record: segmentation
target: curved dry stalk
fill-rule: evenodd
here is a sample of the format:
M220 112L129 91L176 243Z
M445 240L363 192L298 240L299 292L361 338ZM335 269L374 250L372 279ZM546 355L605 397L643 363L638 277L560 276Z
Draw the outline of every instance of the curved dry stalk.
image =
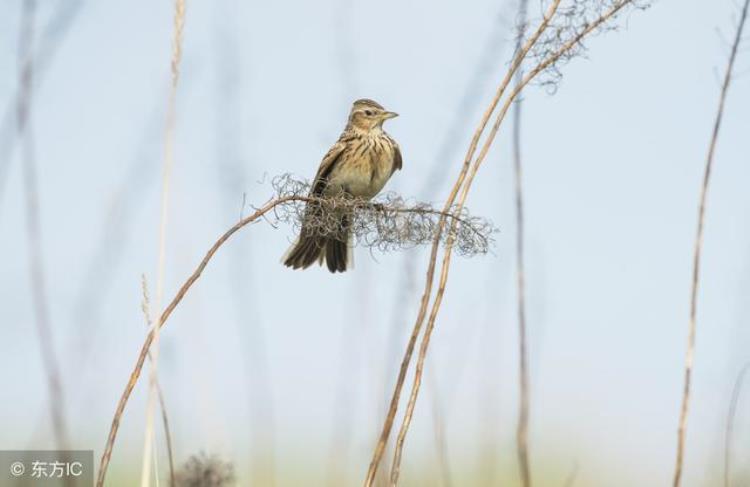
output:
M513 159L515 190L516 230L516 271L518 327L519 339L518 343L519 351L519 401L518 420L516 433L517 453L522 487L531 487L531 475L528 448L528 431L530 402L525 301L524 241L524 216L521 156L521 125L522 99L518 98L515 103L513 125ZM521 50L523 37L526 28L528 0L519 0L519 17L520 25L515 52ZM523 81L523 72L520 68L516 73L516 86Z
M505 40L505 36L502 28L505 20L505 13L503 9L498 14L475 68L464 90L451 120L438 145L438 149L435 153L435 158L447 162L451 160L458 149L460 136L464 126L469 122L469 114L473 113L481 101L482 86L489 76L489 66L497 61ZM392 322L387 343L390 350L387 363L395 362L397 353L395 349L398 344L397 340L398 332L402 328L401 316L408 302L408 297L416 286L416 259L405 259L400 284L396 286L398 297L391 320ZM417 195L426 200L437 188L442 187L444 180L448 178L449 172L444 170L444 164L439 163L434 165Z
M96 487L103 487L107 471L122 415L131 393L139 378L146 358L149 354L150 347L153 341L156 330L160 330L187 292L198 279L216 252L232 235L245 226L254 222L259 218L280 205L293 200L294 196L272 200L263 207L251 215L241 220L222 235L213 245L206 254L195 270L182 286L146 336L134 368L117 406L108 437L101 459Z
M156 386L157 394L160 407L165 436L168 458L170 478L170 487L175 487L176 485L174 462L173 447L171 433L163 391L160 384L157 379Z
M270 213L285 205L296 202L301 203L320 203L327 200L319 198L301 196L293 194L287 195L282 194L269 201L251 215L242 219L223 234L210 248L194 271L180 288L175 296L154 324L145 339L129 379L117 405L101 460L96 486L103 486L120 423L121 418L130 396L139 378L153 341L156 330L160 330L192 286L200 277L205 268L222 245L233 235L238 231L249 224L256 222ZM393 208L370 205L366 210L388 213L411 213L417 211L421 211L432 214L444 220L450 219L457 225L461 224L461 219L453 214L434 210L428 210L409 208ZM362 203L347 201L339 201L338 205L351 204L353 209L363 209ZM274 215L280 219L289 219L288 215ZM291 209L290 214L295 215L297 210ZM283 191L285 187L281 187L276 190Z
M162 182L158 248L158 261L156 287L156 310L160 308L162 300L165 276L166 256L166 243L169 201L172 169L174 165L174 148L177 86L179 79L179 67L182 55L182 42L185 17L185 0L175 0L174 23L171 64L171 82L168 100L165 133L165 143ZM159 329L152 326L153 336L153 349L150 355L151 360L150 381L146 413L146 423L144 443L144 451L141 474L141 487L149 487L151 476L151 451L154 438L153 419L158 393Z
M426 278L425 288L423 293L417 318L403 358L385 422L373 454L364 484L367 487L371 487L384 452L394 422L400 396L416 342L422 327L432 290L437 256L439 235L443 232L445 220L441 219L438 229L438 234L433 242ZM533 44L541 35L561 0L554 0L544 17L539 28L513 61L511 67L499 87L489 106L485 111L473 136L458 177L444 205L444 211L451 207L463 182L480 139L495 109L512 78L513 74L519 67L523 58ZM400 452L397 448L395 455L400 458ZM394 464L394 469L399 466Z
M706 201L715 152L722 120L726 98L731 81L733 69L747 16L750 0L746 0L740 17L721 89L718 107L705 165L704 177L700 191L696 236L694 242L693 267L691 284L690 313L688 328L688 342L684 365L684 379L678 429L678 436L676 461L673 479L673 487L677 487L681 484L686 438L686 432L695 348L697 305L701 257L704 229Z
M19 38L18 58L19 64L19 91L15 104L16 113L17 137L22 143L22 163L26 218L26 231L29 250L29 263L33 308L43 366L47 379L47 386L49 390L49 404L55 441L58 450L68 449L69 441L64 409L63 389L59 363L55 351L47 295L47 283L42 250L39 191L34 140L31 124L31 115L34 81L34 66L33 45L35 34L36 0L24 0L22 8L22 25Z
M463 207L477 172L485 159L509 108L522 89L541 72L553 65L580 43L582 39L600 27L628 5L634 3L634 0L622 0L615 3L595 20L587 23L584 28L543 60L522 79L511 92L500 110L483 146L473 165L470 166L470 158L466 160L447 203L453 206L459 187L463 189L455 207L459 209ZM451 245L446 245L437 292L421 344L411 392L397 442L391 474L391 486L397 486L404 440L409 427L420 388L425 359L431 335L446 287L452 252ZM559 7L560 0L551 3L534 35L526 42L514 61L499 92L504 92L510 82L510 78L519 67L521 62L544 31ZM434 244L429 269L434 271L437 248ZM491 115L500 98L496 98L491 105L487 118ZM431 280L425 289L431 291L432 284ZM469 154L477 147L473 143ZM417 324L421 326L422 313Z
M157 376L154 386L155 387L161 413L162 424L164 429L168 460L170 480L170 487L176 487L174 461L173 446L171 433L163 390ZM149 361L153 362L152 354L149 351L148 356ZM156 453L154 450L154 458L156 458Z
M736 414L736 410L745 375L750 371L750 363L747 363L741 370L738 375L735 382L730 402L730 406L727 419L725 434L724 457L724 487L730 487L730 483L731 471L730 467L731 457L731 442L734 429L734 421Z
M481 85L487 76L488 66L498 58L505 39L501 28L505 15L500 11L475 69L462 95L455 114L442 138L435 156L446 162L453 158L456 152L462 127L469 121L468 116L480 102ZM407 296L416 288L416 259L407 259L404 264L401 282L397 287L399 298L391 319L392 323L387 344L398 345L396 338L401 327L401 313L397 310L403 310L407 303ZM425 199L431 191L442 186L449 173L443 169L443 164L436 164L428 176L419 193ZM395 361L397 353L393 346L394 352L387 355ZM389 414L394 413L392 401ZM386 441L381 455L385 453Z
M83 0L69 0L55 5L56 10L38 37L35 34L36 54L31 54L34 59L34 84L37 89L41 85L47 71L59 49L64 43L66 35L70 32L70 28L81 11ZM13 161L13 155L18 139L15 134L18 128L17 123L17 107L25 95L25 88L21 84L15 95L7 105L0 120L0 205L2 204L10 167ZM26 48L25 44L20 44L21 47ZM21 21L23 26L25 21Z
M176 487L173 450L171 432L169 425L168 416L163 391L157 376L155 384L157 394L160 407L166 442L168 457L170 480L170 487ZM141 308L143 312L145 321L148 328L151 329L152 325L149 294L145 275L142 275L142 291L143 299ZM151 362L154 359L149 351L148 357Z
M338 209L352 209L355 215L350 230L356 244L384 252L407 249L433 242L434 237L439 236L440 243L445 243L449 236L447 232L437 233L442 216L456 222L457 227L453 227L453 245L460 254L468 256L487 253L492 243L492 235L496 230L488 220L471 216L464 210L457 214L452 207L447 211L438 210L425 203L407 201L396 193L390 192L380 196L374 201L351 198L344 195L328 198L305 197L296 201L314 202L325 210L319 216L308 212L308 205L297 203L286 206L283 211L273 213L278 222L291 223L296 230L305 232L307 236L316 235L324 238L341 232L341 219L336 217ZM274 179L273 184L277 196L299 196L310 193L310 185L293 179L287 174Z
M534 34L517 54L508 72L499 87L493 99L484 114L473 136L458 177L445 203L446 208L452 206L465 179L480 139L494 111L525 56L544 31L559 5L561 0L556 0L550 6ZM404 382L406 370L410 362L414 347L426 314L433 283L437 256L438 245L436 240L433 244L428 268L425 288L418 316L401 367L403 373L399 375L391 404L391 409L387 418L380 441L384 445L388 438L395 416L401 390ZM403 445L421 380L421 373L420 362L418 362L412 392L394 453L394 459L391 472L391 484L396 486L398 479ZM382 454L379 444L370 467L373 477L379 461ZM434 302L443 298L440 288ZM366 481L365 486L370 487L372 483ZM445 259L443 268L447 270Z
M507 35L504 29L507 25L505 5L497 14L490 33L480 54L479 59L462 93L446 130L443 135L435 153L436 162L422 184L419 196L425 199L435 197L451 174L444 167L452 161L463 144L462 135L465 127L471 123L473 114L481 106L485 85L493 82L489 79L505 44Z

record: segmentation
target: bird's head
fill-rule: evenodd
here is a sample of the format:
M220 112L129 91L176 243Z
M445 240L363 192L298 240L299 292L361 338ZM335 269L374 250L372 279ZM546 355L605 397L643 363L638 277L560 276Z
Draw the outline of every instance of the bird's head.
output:
M398 114L393 112L387 111L378 103L372 100L366 99L359 99L353 103L349 117L348 123L351 128L365 132L382 129L382 125L384 121L398 116Z

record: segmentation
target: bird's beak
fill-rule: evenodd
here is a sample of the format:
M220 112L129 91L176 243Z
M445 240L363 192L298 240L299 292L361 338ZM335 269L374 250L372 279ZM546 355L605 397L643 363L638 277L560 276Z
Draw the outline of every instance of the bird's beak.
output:
M399 116L398 115L398 114L394 112L393 112L385 111L387 112L383 112L382 116L383 120L391 119Z

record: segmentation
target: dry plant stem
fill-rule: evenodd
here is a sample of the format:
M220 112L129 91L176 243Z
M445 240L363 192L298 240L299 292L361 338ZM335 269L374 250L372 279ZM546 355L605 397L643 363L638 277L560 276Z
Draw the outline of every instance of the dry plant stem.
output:
M33 55L34 61L34 83L38 87L45 78L45 74L61 45L64 45L65 36L70 32L70 27L79 13L84 0L70 0L56 5L56 10L39 35L34 35L37 55ZM15 135L17 128L17 120L16 113L18 104L24 93L24 87L20 85L16 94L9 102L0 120L0 206L4 196L8 173L12 163L15 146L18 141Z
M513 133L513 153L515 184L516 234L516 265L518 328L519 338L519 402L518 421L516 434L517 452L522 487L531 487L531 477L528 448L528 430L530 401L526 330L524 252L524 222L522 180L521 139L521 128L522 98L517 98L514 108ZM521 24L515 52L520 51L524 32L526 27L528 0L520 0L519 7L519 20ZM516 85L520 85L523 80L523 71L519 68L516 73Z
M483 89L483 84L491 71L490 67L494 67L497 59L501 56L501 48L505 42L504 21L505 16L502 10L498 14L489 37L470 80L466 86L455 111L455 115L449 125L435 154L435 164L423 183L421 191L419 195L424 198L434 197L436 191L442 187L450 172L445 170L445 163L451 161L458 150L462 132L467 124L471 122L470 117L482 101Z
M36 6L36 0L24 0L22 12L22 25L19 43L19 65L20 69L19 90L16 107L18 138L22 140L23 147L23 175L27 220L27 237L29 245L29 261L35 319L40 345L43 364L47 377L49 392L49 402L56 445L58 449L63 450L69 446L63 404L63 395L59 364L55 353L47 299L46 281L43 262L39 208L39 199L34 144L30 121L33 92L33 65L32 44L34 36L34 21Z
M750 363L747 363L741 370L737 377L733 388L727 420L725 434L724 457L724 487L730 487L731 471L730 465L731 461L731 456L732 438L734 430L734 423L737 406L745 375L750 371Z
M99 472L97 478L97 487L103 486L122 415L132 392L140 376L145 361L154 338L155 330L160 330L191 287L198 280L208 264L222 245L234 234L239 230L263 217L278 207L291 202L320 202L319 199L300 196L285 196L273 199L247 217L242 219L223 234L210 248L194 271L180 288L170 303L164 310L156 323L147 334L128 382L121 396L114 414L107 441L101 458ZM435 212L444 219L459 220L453 214L441 212ZM404 212L410 212L410 209L387 210L387 211Z
M482 72L486 71L487 65L499 56L501 42L496 41L504 38L500 28L502 24L498 19L495 23L492 33L470 82L466 87L456 114L443 138L436 155L436 160L441 158L445 161L450 160L457 148L461 128L465 123L466 114L472 112L475 106L479 103ZM397 311L405 309L408 303L408 297L416 286L416 260L412 258L406 260L403 270L402 284L397 287L400 291L392 321L390 338L386 343L395 351L386 363L395 362L396 348L400 344L396 339L401 328L401 313ZM419 194L423 197L427 197L433 189L442 186L444 180L450 172L443 170L442 164L437 164L428 177Z
M439 237L445 227L445 219L441 219L435 239L432 246L423 295L421 300L419 312L403 358L385 422L373 455L364 484L367 487L371 486L374 479L390 434L397 410L401 392L414 349L425 317L431 294L438 249ZM558 7L561 0L555 0L550 6L539 28L516 57L493 99L484 114L473 136L460 173L444 206L444 213L451 207L466 176L472 158L478 145L480 138L504 92L511 80L514 72L520 65L523 58L533 44L539 37L548 23L552 15ZM400 458L400 451L397 446L394 456ZM393 467L396 471L396 480L398 476L398 466L394 463Z
M509 108L522 89L536 76L559 59L589 34L615 15L633 0L624 0L615 4L598 18L530 71L514 88L503 105L487 138L468 175L471 157L476 147L474 140L459 177L447 202L452 206L459 189L464 186L456 207L459 211L464 205L473 181L493 142ZM404 439L409 427L421 383L424 362L435 320L441 304L447 282L450 261L452 253L451 245L447 244L445 250L437 292L421 344L411 393L397 442L391 474L391 485L397 485ZM491 115L510 80L529 50L546 28L560 4L558 0L551 3L536 32L531 36L517 56L506 77L497 97L488 109L487 118ZM435 268L436 251L431 257L430 270ZM431 290L431 280L426 287ZM437 247L433 245L435 252Z
M473 136L460 173L446 201L444 208L451 208L465 179L482 135L494 111L525 56L541 35L559 6L561 0L556 0L549 7L536 31L517 54L508 72L499 87L493 99L484 114ZM425 317L432 289L438 249L437 237L433 244L427 274L425 288L418 316L401 367L402 372L399 376L391 403L391 409L384 425L383 432L370 467L371 474L368 478L373 477L382 453L381 443L384 445L388 438L395 416L401 390L404 382L406 370L411 359L416 340ZM421 379L421 370L418 363L412 394L396 446L391 474L391 484L396 485L398 480L403 443L413 409L414 403ZM443 297L439 290L434 302L438 302ZM438 234L443 230L445 221L441 220ZM369 487L371 483L366 481L365 485Z
M531 486L531 477L528 448L528 432L530 401L527 344L526 315L525 310L525 287L524 254L523 250L524 240L523 202L522 197L520 154L516 151L515 165L516 199L516 220L517 224L516 247L516 259L518 330L519 336L519 411L516 435L517 451L522 486L527 487ZM520 123L520 100L516 105L516 128Z
M481 59L476 68L469 83L465 88L462 99L457 108L455 116L443 137L435 156L435 160L441 159L447 161L451 159L458 148L458 142L462 127L466 124L467 113L473 112L476 105L480 102L482 73L487 70L487 66L499 57L503 40L501 16L499 16L490 35L490 39L481 55ZM403 284L397 286L399 298L396 305L392 320L390 339L386 342L393 350L398 343L396 339L401 328L401 310L405 309L409 301L408 297L416 286L416 259L410 258L405 261L402 278ZM443 164L436 164L419 193L422 199L427 199L433 189L442 186L444 180L450 173L444 170ZM390 355L387 363L395 362L395 352L391 358Z
M157 377L155 386L157 392L165 435L168 456L170 477L170 487L175 487L176 483L175 479L174 460L171 434L163 391ZM147 327L150 329L152 324L149 295L145 275L142 275L142 282L143 299L142 308ZM151 362L154 359L149 351L148 357Z
M245 226L255 221L279 205L300 198L288 197L273 200L251 215L241 220L221 236L208 251L196 269L182 286L146 336L134 368L131 373L130 378L118 403L101 460L97 481L97 487L103 486L122 415L131 393L140 376L145 360L148 355L150 347L154 339L155 332L163 326L176 307L182 300L192 285L196 282L211 259L218 250L232 235Z
M366 479L364 485L368 487L372 486L376 476L378 467L384 453L388 439L395 417L401 392L414 348L419 334L427 305L430 296L432 279L434 272L434 264L437 254L438 246L433 244L431 251L431 262L433 263L428 270L427 280L428 284L422 297L419 315L410 336L406 351L400 367L395 389L390 404L388 413L371 461Z
M172 81L169 94L165 135L165 148L162 183L158 254L158 264L156 294L156 310L160 309L163 294L166 252L166 236L169 201L171 174L174 163L174 141L176 96L182 48L182 36L185 17L185 0L175 0L174 34L172 50L171 67ZM153 429L153 420L157 391L159 347L159 327L152 327L154 342L151 358L150 384L146 415L146 429L145 433L141 480L141 487L149 487L151 474L151 450L154 436Z
M673 479L673 487L681 485L686 437L686 432L695 348L697 306L702 246L703 240L706 202L714 156L722 121L725 103L732 76L733 69L748 11L750 0L746 0L740 17L725 74L720 94L718 107L705 165L703 182L700 190L697 229L694 244L693 266L690 303L690 313L688 329L688 342L684 365L684 382L679 420L676 461Z
M156 384L156 388L160 407L166 442L169 463L170 483L170 487L175 487L176 483L175 478L174 459L172 438L163 391L159 382L157 380Z

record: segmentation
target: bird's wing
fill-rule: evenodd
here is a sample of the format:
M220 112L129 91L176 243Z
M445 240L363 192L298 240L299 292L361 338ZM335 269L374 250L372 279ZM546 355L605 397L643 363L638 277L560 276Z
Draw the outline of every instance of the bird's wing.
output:
M328 177L340 158L346 147L346 143L339 141L332 146L323 158L313 182L311 194L318 196L322 195L326 185Z
M394 159L392 168L391 175L397 170L402 170L402 155L398 143L390 137L391 142L393 145L394 155Z

